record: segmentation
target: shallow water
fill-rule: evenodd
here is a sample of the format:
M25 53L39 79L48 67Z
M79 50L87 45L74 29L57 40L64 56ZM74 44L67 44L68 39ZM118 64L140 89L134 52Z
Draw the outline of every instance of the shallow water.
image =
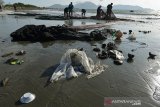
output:
M146 20L145 17L147 16L134 16L130 15L130 18L138 20L147 21L147 23L131 22L113 22L109 25L106 26L106 28L111 28L118 29L124 32L129 32L127 31L131 29L135 33L136 37L136 41L130 41L127 39L128 35L124 35L121 43L116 43L119 49L123 51L123 53L126 58L124 61L123 65L119 66L113 64L113 60L109 59L105 60L99 60L93 51L93 44L97 44L100 48L102 43L114 42L112 38L108 38L106 41L92 42L70 41L55 41L43 43L17 42L11 42L10 33L27 24L35 24L37 25L44 24L47 26L67 24L74 25L104 23L99 21L91 20L81 20L59 21L53 21L37 20L32 17L24 17L10 16L4 15L0 17L0 55L10 52L16 52L20 50L26 50L27 54L18 58L25 60L24 64L11 66L4 63L7 59L15 55L5 58L0 57L0 80L6 77L10 77L10 81L6 87L0 87L0 106L7 107L21 106L34 107L103 107L104 101L104 97L142 97L146 98L145 104L141 106L146 107L155 107L159 105L159 102L154 100L153 95L156 87L160 85L159 76L144 72L147 68L148 70L152 64L159 60L160 53L159 44L160 39L159 34L160 31L159 20ZM70 80L61 80L56 83L47 85L47 82L59 62L61 57L67 49L74 48L81 48L83 47L86 51L87 55L92 58L96 62L102 61L101 63L109 65L109 67L106 71L99 75L91 79L88 79L83 75L77 78ZM23 105L18 102L19 98L26 92L31 92L36 94L36 100L29 104ZM131 63L127 63L127 53L131 53L135 55L134 62ZM148 56L148 52L150 51L158 55L155 60L147 60ZM140 30L151 30L151 33L147 34L143 34L142 32L137 32ZM148 45L139 45L142 43L146 43ZM122 17L127 17L129 16L122 15ZM135 48L134 52L130 51Z

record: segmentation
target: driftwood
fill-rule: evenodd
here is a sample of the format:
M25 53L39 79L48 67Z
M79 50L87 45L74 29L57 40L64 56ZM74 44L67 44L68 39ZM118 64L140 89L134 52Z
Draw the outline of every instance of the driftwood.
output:
M84 17L76 17L64 18L64 16L55 16L45 15L42 15L38 16L34 19L45 20L63 20L76 19L87 19L101 20L115 21L125 21L134 22L147 23L143 21L138 21L130 19L126 19L113 17L114 18L109 18L103 17L105 18L97 19L97 17L96 16Z
M44 14L32 13L23 13L25 14L19 13L12 13L14 14L9 14L7 15L11 15L24 16L33 16L44 15Z
M106 22L105 24L100 24L90 25L76 26L72 26L68 27L69 29L78 30L84 30L88 29L101 28L106 26Z

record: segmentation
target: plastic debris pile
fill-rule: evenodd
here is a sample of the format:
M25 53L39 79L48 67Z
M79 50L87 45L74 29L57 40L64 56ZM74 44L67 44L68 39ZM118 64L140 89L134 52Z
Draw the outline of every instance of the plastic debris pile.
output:
M91 58L87 57L86 53L84 51L80 51L76 49L69 49L62 57L60 63L60 64L56 69L52 75L50 79L51 83L52 82L59 80L63 75L66 79L75 78L73 77L78 77L78 74L81 73L87 74L87 78L91 78L96 76L103 72L108 67L107 65L103 65L99 63L98 64L94 64L93 60Z
M121 50L117 50L117 47L114 43L110 42L107 44L103 43L101 47L102 48L102 52L101 49L96 46L96 48L93 48L93 51L98 52L96 54L99 59L103 59L112 58L114 61L113 60L114 64L118 65L122 65L123 63L124 58L123 54Z
M15 65L20 65L25 62L23 61L25 60L23 60L13 57L10 58L5 61L6 64ZM15 54L17 56L22 56L26 54L26 52L27 51L21 50L16 53ZM14 52L10 52L5 54L4 54L0 57L6 58L4 57L9 57L13 55L14 55Z

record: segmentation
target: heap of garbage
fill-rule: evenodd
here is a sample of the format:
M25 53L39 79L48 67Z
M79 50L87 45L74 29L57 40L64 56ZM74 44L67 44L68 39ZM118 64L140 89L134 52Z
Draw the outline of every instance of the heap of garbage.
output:
M44 25L25 25L25 26L19 29L12 33L11 34L10 36L12 37L12 41L23 41L40 42L48 41L59 40L74 40L87 41L96 40L94 41L99 40L104 40L108 37L102 33L104 32L98 31L94 31L89 33L79 32L74 29L70 28L69 28L66 26L53 26L47 27Z
M62 76L63 77L67 79L68 79L72 78L77 77L81 74L86 74L87 76L87 78L91 78L97 75L98 75L104 71L105 71L105 69L109 66L105 65L98 63L100 64L94 64L93 60L86 55L85 51L81 51L77 49L69 49L62 57L60 63L60 64L56 69L52 75L50 79L51 83L52 82L59 80Z

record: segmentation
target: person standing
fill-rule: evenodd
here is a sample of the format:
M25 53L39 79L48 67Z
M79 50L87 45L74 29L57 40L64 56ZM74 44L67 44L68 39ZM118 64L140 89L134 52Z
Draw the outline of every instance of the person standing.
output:
M85 17L86 9L82 9L81 11L82 13L82 17Z
M0 3L0 12L2 12L2 5Z
M74 7L72 3L73 2L71 2L68 7L69 13L69 17L72 17L73 13L73 9Z
M13 4L14 11L16 12L17 10L17 8L15 4Z
M112 7L113 3L112 3L108 5L107 8L107 18L111 18L112 11Z

